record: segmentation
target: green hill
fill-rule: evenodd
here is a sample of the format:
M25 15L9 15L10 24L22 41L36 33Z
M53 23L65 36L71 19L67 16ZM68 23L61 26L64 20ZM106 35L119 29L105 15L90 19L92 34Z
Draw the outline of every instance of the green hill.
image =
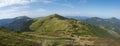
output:
M81 22L74 19L69 19L61 16L57 14L53 14L53 15L48 16L44 18L40 18L35 21L30 27L30 29L43 35L55 36L64 37L68 37L83 36L88 36L101 37L105 37L110 38L113 36L106 31L108 30L104 30L100 28L94 26Z

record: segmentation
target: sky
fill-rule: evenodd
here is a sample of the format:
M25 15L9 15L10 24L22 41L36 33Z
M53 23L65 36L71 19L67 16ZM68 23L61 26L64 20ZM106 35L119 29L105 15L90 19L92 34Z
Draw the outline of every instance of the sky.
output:
M120 18L120 12L119 14L120 10L120 0L0 0L0 19L9 18L11 18L19 16L23 16L34 17L38 17L45 16L56 13L61 15L64 16L82 16L97 17L105 17L103 18L111 17L115 17Z

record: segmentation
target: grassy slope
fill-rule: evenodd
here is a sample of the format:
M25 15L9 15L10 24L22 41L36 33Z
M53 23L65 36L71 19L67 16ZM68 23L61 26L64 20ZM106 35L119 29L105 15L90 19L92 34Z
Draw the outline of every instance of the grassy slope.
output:
M54 43L59 44L63 44L62 46L68 43L70 44L68 46L70 46L71 43L71 45L75 46L77 44L80 46L80 44L95 44L95 46L101 46L99 45L104 44L103 46L109 45L114 46L120 45L119 42L117 42L113 40L110 40L114 38L114 36L113 36L106 30L90 25L86 23L81 22L73 19L68 19L61 16L54 14L56 15L52 15L44 18L38 18L30 27L30 29L34 31L34 34L33 32L31 33L25 33L28 34L38 37L48 40L52 41L51 40L55 41L52 43L56 44ZM59 43L54 42L56 41ZM62 41L60 40L61 38L62 40ZM65 43L60 43L63 42ZM110 44L113 43L112 45ZM97 41L96 39L97 37ZM66 41L67 40L69 41ZM100 43L102 44L99 44Z
M26 40L22 37L16 36L18 35L14 32L9 32L4 29L0 28L0 46L37 46L41 44L38 44L38 43ZM12 35L15 34L17 35Z
M112 38L111 33L110 35L107 31L97 27L84 23L73 19L68 19L63 17L56 14L52 15L51 15L47 17L43 18L41 18L35 21L30 27L31 30L38 32L43 35L58 36L63 37L63 36L67 37L68 35L68 37L81 36L92 36L103 37Z

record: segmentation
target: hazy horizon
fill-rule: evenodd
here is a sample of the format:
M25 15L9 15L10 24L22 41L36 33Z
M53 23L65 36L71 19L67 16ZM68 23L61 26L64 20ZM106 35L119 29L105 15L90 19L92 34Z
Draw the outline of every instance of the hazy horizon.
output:
M0 20L5 19L13 19L19 17L24 17L24 16L32 18L37 18L42 17L46 17L50 15L53 15L51 14L42 16L32 17L24 15L22 16L23 15L14 17L10 17L6 18L8 17L4 18L0 18ZM97 17L97 16L82 16L74 15L76 16L68 15L64 15L66 16L62 15L58 14L61 16L70 18L68 17L79 17L90 18ZM99 17L99 15L98 18L105 19L109 19L113 18L120 19L120 18L116 17Z
M11 18L13 18L19 16L24 16L35 17L48 16L48 15L56 13L61 15L64 16L81 16L94 17L109 18L113 17L120 18L119 14L120 15L119 11L120 13L120 5L119 7L120 3L119 4L120 0L0 0L0 19Z

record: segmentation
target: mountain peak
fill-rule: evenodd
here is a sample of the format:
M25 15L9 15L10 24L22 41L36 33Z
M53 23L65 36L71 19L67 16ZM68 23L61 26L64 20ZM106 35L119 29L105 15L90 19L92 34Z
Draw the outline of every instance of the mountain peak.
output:
M111 17L110 19L115 20L119 20L115 17Z
M25 16L20 16L18 17L14 18L16 19L29 19L29 17Z
M49 16L61 16L58 14L52 14Z
M102 19L98 17L97 17L93 17L93 19Z
M66 18L58 14L52 14L47 17L52 18L57 18L62 19L66 19Z

